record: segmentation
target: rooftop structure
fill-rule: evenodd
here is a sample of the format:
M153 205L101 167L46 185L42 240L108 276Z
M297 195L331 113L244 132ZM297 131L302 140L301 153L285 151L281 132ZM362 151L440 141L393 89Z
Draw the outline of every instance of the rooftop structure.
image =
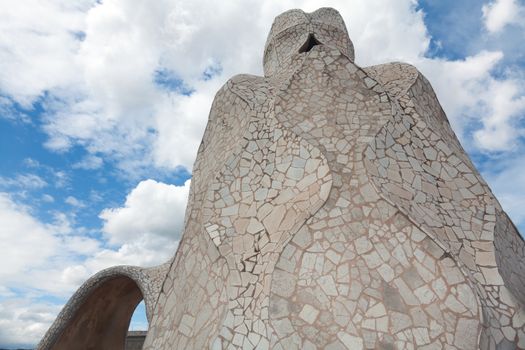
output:
M149 327L143 349L490 349L525 348L525 243L455 136L429 82L415 67L400 62L362 68L354 64L354 49L341 16L335 9L322 8L312 13L292 9L275 18L264 51L264 76L236 75L217 92L194 167L183 236L174 258L162 266L147 269L126 266L104 270L90 279L74 294L40 344L38 349L123 349L130 317L139 300L145 299Z

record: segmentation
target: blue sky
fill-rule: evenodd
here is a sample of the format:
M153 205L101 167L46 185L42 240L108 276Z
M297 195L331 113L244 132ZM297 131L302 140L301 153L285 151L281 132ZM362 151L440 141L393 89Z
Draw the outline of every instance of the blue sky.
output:
M0 56L0 198L0 238L5 246L7 263L0 270L0 347L32 346L38 341L72 292L89 276L105 267L120 264L151 266L164 262L175 252L181 229L192 166L214 94L230 76L240 73L262 74L262 53L266 36L274 16L287 9L296 7L311 11L322 6L332 6L343 14L356 50L356 62L363 66L393 61L414 63L430 80L459 138L521 232L525 232L525 144L525 53L521 44L525 38L525 3L515 0L475 1L402 0L310 1L225 1L219 6L211 1L159 1L152 3L145 0L77 1L47 1L27 0L2 7L0 13ZM134 330L146 325L142 306L131 323Z

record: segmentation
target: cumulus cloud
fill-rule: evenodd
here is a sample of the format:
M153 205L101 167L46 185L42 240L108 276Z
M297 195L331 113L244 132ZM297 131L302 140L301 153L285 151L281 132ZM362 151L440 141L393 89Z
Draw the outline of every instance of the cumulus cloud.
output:
M103 230L111 244L124 244L146 235L153 235L163 238L167 238L174 241L178 240L182 229L184 213L189 192L190 180L187 180L184 186L175 186L149 179L141 182L129 193L123 207L106 209L101 212L100 216L104 221Z
M159 102L158 107L157 123L159 131L152 145L152 154L153 160L157 166L172 169L182 165L190 170L195 159L200 141L206 124L213 97L222 84L222 81L216 80L206 81L193 85L199 88L190 96L179 95L166 98Z
M58 271L65 265L74 263L79 255L91 254L100 249L100 243L96 240L83 236L75 235L66 216L60 213L56 214L52 223L43 223L32 214L31 208L16 203L11 196L6 193L0 193L0 239L4 247L3 256L4 263L0 266L0 285L6 288L14 287L26 289L42 290L61 295L67 294L72 288L67 281L58 282L49 280L50 274Z
M431 82L442 105L454 129L463 142L468 142L465 136L465 130L472 124L473 119L480 120L479 110L483 104L481 97L489 94L490 88L487 83L492 80L490 72L503 57L502 52L493 52L483 51L473 56L470 56L464 59L451 61L444 59L430 59L423 57L416 58L413 63L420 69Z
M519 140L524 131L522 121L525 114L525 83L520 76L510 72L506 78L496 78L492 73L501 62L504 56L500 51L490 52L486 50L462 60L450 61L439 59L432 59L422 58L415 61L416 64L432 83L454 129L463 143L470 150L490 153L516 150L519 146Z
M0 30L3 34L1 39L0 58L2 69L0 73L0 89L22 105L28 106L45 91L57 88L62 88L78 83L78 67L75 63L75 56L81 44L77 36L84 30L84 24L85 12L94 1L78 1L74 3L66 1L49 1L29 0L22 2L12 2L3 6L0 12Z
M518 24L523 26L523 15L525 15L525 8L519 4L517 0L496 0L482 6L483 17L485 26L489 32L493 33L501 31L506 26L512 24Z
M474 133L474 138L476 142L482 150L495 151L502 151L516 149L518 140L524 133L524 128L520 125L525 115L525 96L523 83L515 79L500 80L490 79L488 82L488 88L481 97L484 101L485 113L481 113L482 119L483 127Z
M51 256L55 252L59 245L59 241L50 232L49 228L44 225L33 218L26 208L16 205L6 193L0 193L0 223L0 238L4 247L2 254L4 263L0 265L0 280L5 281L13 278L17 278L17 275L45 263L47 258ZM38 241L38 245L33 244Z
M3 346L15 348L28 348L33 346L37 343L54 319L60 310L59 306L50 303L36 302L22 298L13 298L4 300L0 304L0 340Z

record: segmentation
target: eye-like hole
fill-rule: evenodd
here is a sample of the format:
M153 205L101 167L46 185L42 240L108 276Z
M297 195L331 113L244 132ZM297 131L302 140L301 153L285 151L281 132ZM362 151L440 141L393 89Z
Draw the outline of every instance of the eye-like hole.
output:
M315 38L316 37L312 34L309 34L308 38L304 44L303 44L299 50L299 53L309 52L314 46L322 44Z

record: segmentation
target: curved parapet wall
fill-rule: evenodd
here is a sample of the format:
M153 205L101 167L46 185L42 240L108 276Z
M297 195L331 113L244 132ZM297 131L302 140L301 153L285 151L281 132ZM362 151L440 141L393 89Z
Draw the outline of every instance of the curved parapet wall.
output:
M118 266L101 271L85 282L71 298L61 312L38 346L38 350L83 349L124 349L125 339L132 314L141 299L145 301L147 317L149 321L153 313L159 292L167 271L168 263L154 268L147 269L130 266Z

